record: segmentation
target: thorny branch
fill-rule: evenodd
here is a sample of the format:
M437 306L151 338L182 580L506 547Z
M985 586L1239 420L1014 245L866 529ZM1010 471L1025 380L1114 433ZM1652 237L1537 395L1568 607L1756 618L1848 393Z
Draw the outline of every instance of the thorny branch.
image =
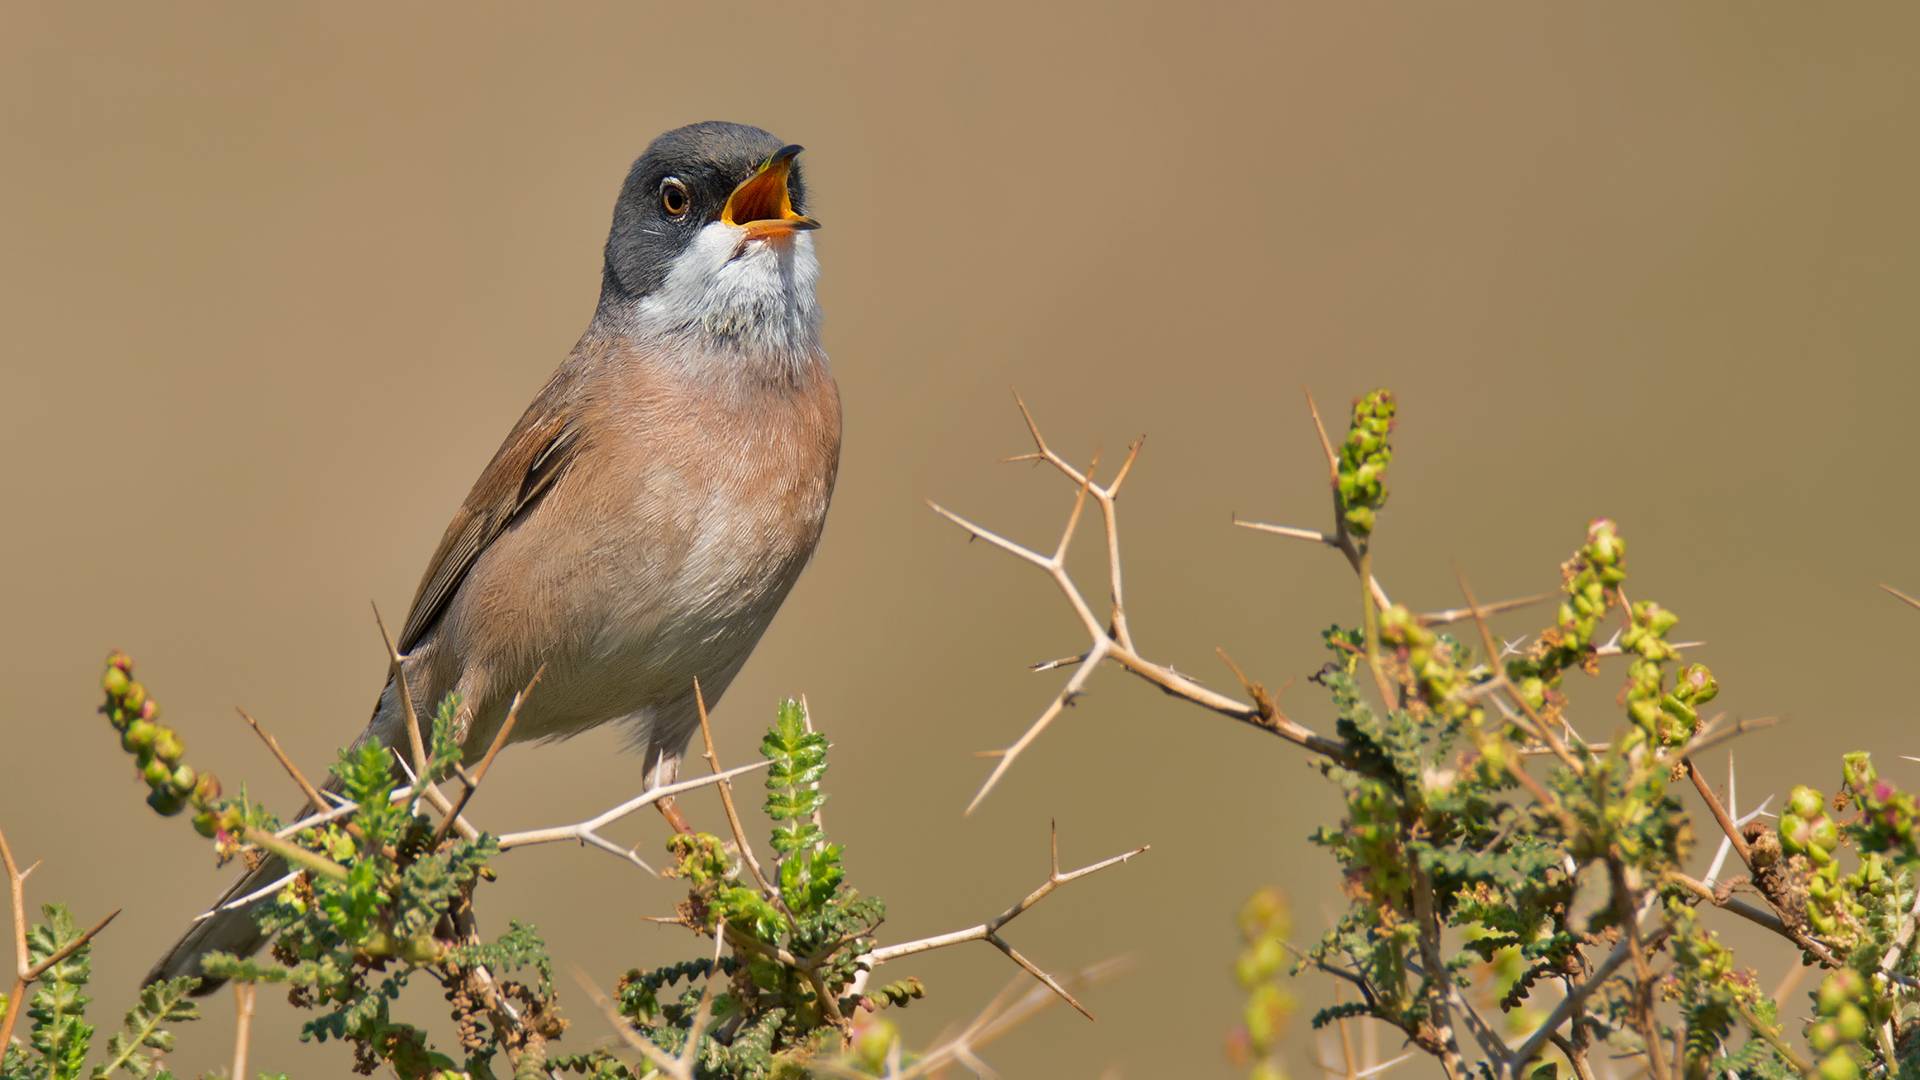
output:
M736 776L766 767L769 763L764 760L697 778L655 787L628 801L584 821L573 824L504 834L497 839L502 851L533 844L572 840L597 847L629 861L650 873L656 873L631 849L622 847L600 835L598 830L662 799L724 782Z
M987 941L1091 1020L1093 1016L1055 979L1019 953L998 934L1002 928L1062 885L1124 862L1148 850L1149 846L1143 846L1088 866L1063 874L1059 868L1056 823L1051 835L1051 866L1048 880L1019 902L989 921L967 929L875 949L860 958L861 965L870 969L892 960L922 952L978 940Z
M1084 691L1095 667L1109 660L1177 697L1273 733L1365 776L1369 767L1345 741L1320 735L1282 715L1265 689L1221 653L1253 704L1215 692L1172 668L1142 656L1132 635L1124 600L1116 499L1142 447L1136 441L1116 474L1103 485L1096 476L1097 461L1083 470L1052 450L1022 402L1020 408L1036 450L1009 460L1043 462L1075 486L1075 501L1057 541L1046 549L1023 545L931 502L932 509L970 534L1043 571L1064 598L1088 636L1088 648L1076 655L1037 664L1033 670L1074 669L1047 707L1011 746L985 754L1000 759L967 808L970 813L991 792L1023 751ZM1678 1066L1653 1015L1652 998L1659 975L1649 962L1650 952L1664 946L1670 928L1643 935L1639 923L1655 906L1663 890L1635 869L1629 875L1617 852L1601 850L1586 858L1606 868L1620 932L1608 958L1577 983L1574 972L1587 965L1577 945L1568 957L1567 993L1548 1021L1510 1055L1468 1003L1440 978L1427 987L1425 1029L1408 1033L1439 1059L1451 1077L1466 1076L1467 1064L1459 1051L1448 1012L1465 1016L1488 1059L1515 1080L1550 1042L1566 1054L1580 1078L1593 1075L1585 1057L1592 1038L1580 1029L1563 1039L1559 1030L1580 1021L1585 1000L1625 964L1632 963L1632 1005L1627 1011L1647 1048L1646 1066L1652 1080L1667 1080ZM1521 692L1522 665L1563 646L1552 630L1528 652L1493 638L1486 617L1556 598L1552 593L1481 605L1461 576L1465 606L1415 615L1394 608L1395 618L1429 630L1472 619L1485 652L1486 667L1475 669L1455 700L1469 709L1489 702L1521 740L1500 742L1501 764L1544 810L1557 815L1570 840L1594 830L1526 769L1528 759L1549 754L1577 781L1605 784L1621 743L1591 743L1574 730L1558 698L1541 705L1539 679ZM1367 663L1387 712L1423 708L1405 644L1389 665L1382 649L1382 616L1392 604L1374 571L1368 549L1371 532L1358 517L1350 530L1342 470L1359 468L1337 452L1308 396L1334 492L1334 527L1330 532L1235 519L1234 525L1334 548L1345 557L1359 581L1365 624L1364 649L1352 649ZM1648 651L1645 633L1665 634L1665 629L1647 630L1659 609L1633 606L1612 577L1604 597L1591 593L1571 666L1587 668L1605 657L1623 656L1637 663L1667 661L1703 643L1658 641L1659 651ZM1689 758L1778 719L1767 717L1723 724L1724 715L1698 721L1688 712L1685 744L1626 750L1634 763L1618 776L1644 779L1682 762L1731 844L1752 871L1752 857L1739 827L1765 810L1765 806L1740 822L1712 795ZM1684 874L1668 874L1663 880L1673 890L1731 912L1792 941L1819 964L1838 966L1832 951L1784 914L1764 911ZM1068 552L1089 499L1099 508L1105 536L1110 605L1103 619L1065 566ZM1402 884L1412 908L1422 969L1442 971L1440 901L1421 859L1407 858L1403 868L1412 879ZM1920 928L1920 900L1916 900L1883 964L1889 972ZM876 961L919 947L988 937L990 923L958 934L875 952ZM1590 637L1591 620L1618 608L1623 628L1605 641ZM1366 978L1316 961L1317 966L1354 981L1373 1003ZM1374 451L1355 433L1343 453L1367 455ZM1568 564L1566 580L1612 562ZM1421 824L1402 821L1401 832L1418 837ZM1572 617L1564 606L1555 626L1568 627ZM1567 669L1570 662L1558 658L1549 672ZM1564 594L1579 608L1572 583ZM1888 589L1917 608L1920 601ZM1514 654L1523 658L1511 667L1503 661ZM1356 432L1362 407L1356 402Z
M7 1000L4 1018L0 1018L0 1056L4 1056L19 1016L27 1006L26 992L29 986L52 968L84 947L122 912L117 908L93 926L37 963L31 963L28 946L24 888L25 880L39 864L20 870L4 834L0 831L0 857L8 877L17 975Z
M1009 461L1043 461L1054 468L1079 488L1073 509L1053 553L1045 555L983 528L929 500L930 508L971 534L1045 571L1059 588L1092 640L1089 650L1080 658L1075 672L1038 719L1011 747L984 753L1001 759L966 811L970 814L1008 771L1017 758L1061 712L1081 695L1094 669L1105 659L1177 696L1221 714L1252 725L1338 761L1345 761L1345 744L1316 733L1286 718L1268 699L1250 705L1210 689L1170 667L1147 659L1135 650L1125 608L1117 516L1117 497L1143 443L1136 440L1116 475L1104 485L1094 482L1091 467L1084 473L1048 447L1022 402L1019 406L1038 449ZM1085 595L1066 569L1066 555L1088 498L1100 507L1106 539L1111 603L1107 620L1097 618Z

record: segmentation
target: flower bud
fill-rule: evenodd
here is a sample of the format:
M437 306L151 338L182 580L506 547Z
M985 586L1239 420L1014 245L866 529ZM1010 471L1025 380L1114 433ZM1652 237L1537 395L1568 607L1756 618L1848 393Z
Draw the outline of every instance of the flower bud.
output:
M1857 1042L1865 1036L1867 1028L1867 1019L1865 1013L1856 1004L1848 1003L1842 1006L1835 1018L1834 1023L1841 1039L1851 1042Z
M1859 1072L1857 1062L1844 1050L1836 1050L1819 1063L1818 1070L1822 1080L1858 1080Z
M146 690L143 685L137 682L131 682L122 696L122 706L129 711L137 711L147 698Z
M1831 1021L1824 1021L1811 1026L1807 1032L1808 1045L1817 1053L1825 1053L1834 1049L1840 1042L1840 1035L1837 1024Z
M150 807L163 816L172 816L179 813L184 807L184 799L171 791L157 786L150 794L146 801Z
M109 667L104 674L102 681L103 687L108 694L117 697L124 696L131 682L125 670L117 667Z
M1816 995L1821 1013L1830 1015L1838 1011L1842 1005L1860 998L1866 989L1865 981L1854 969L1842 968L1827 976L1822 982Z
M1802 785L1798 785L1791 789L1789 796L1789 806L1792 812L1804 818L1811 818L1820 815L1824 808L1824 796L1818 790Z
M1877 775L1868 752L1852 752L1843 756L1843 772L1847 785L1856 792L1866 792L1874 785Z
M156 721L160 715L160 708L157 702L150 698L141 705L138 714L140 718L150 722Z
M1677 679L1676 692L1696 705L1704 705L1717 696L1718 686L1709 669L1704 665L1695 663L1687 666L1680 671Z
M1809 837L1810 841L1816 848L1829 852L1833 851L1838 845L1840 839L1837 827L1832 819L1823 815L1811 823Z
M198 777L195 769L191 765L183 764L174 770L170 779L171 789L184 800L188 797L195 787Z
M136 754L147 754L151 752L157 732L156 726L148 721L136 719L130 722L123 733L121 742L125 751Z
M157 791L166 787L171 779L171 770L167 765L156 758L148 758L141 766L141 774L143 779L149 786Z
M197 803L204 804L209 804L219 800L222 794L222 789L220 783L213 773L201 774L195 787L193 796Z
M170 767L178 764L184 753L184 747L177 734L169 728L160 727L153 743L153 754Z

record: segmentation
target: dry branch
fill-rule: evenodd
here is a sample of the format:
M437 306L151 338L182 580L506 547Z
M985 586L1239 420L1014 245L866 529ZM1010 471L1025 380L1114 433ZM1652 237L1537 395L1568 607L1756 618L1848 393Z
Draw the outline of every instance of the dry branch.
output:
M19 869L4 833L0 831L0 858L8 877L16 958L16 978L6 1004L5 1018L0 1018L0 1056L11 1043L12 1033L20 1015L26 1007L26 992L29 986L54 966L84 947L122 912L116 908L92 927L36 964L29 964L24 889L25 880L39 864L35 863L24 871Z
M1052 830L1051 867L1048 880L1026 897L992 920L967 929L876 949L862 956L861 963L869 970L891 960L918 953L978 940L989 942L1091 1020L1093 1016L1055 979L1023 956L998 935L1001 928L1062 885L1128 860L1148 850L1147 845L1065 874L1059 871L1056 824Z
M522 846L566 840L573 840L594 846L628 860L650 873L655 873L632 849L623 848L599 835L598 830L662 799L722 782L736 776L768 766L769 762L763 760L706 776L656 787L595 817L574 824L505 834L497 839L502 851Z
M1095 482L1092 469L1082 472L1048 447L1022 402L1021 407L1038 450L1009 460L1045 461L1078 488L1073 509L1052 554L1043 554L984 528L929 500L929 507L970 534L1042 570L1054 582L1090 637L1089 650L1077 657L1041 665L1041 669L1075 663L1077 669L1039 717L1011 747L984 753L1001 759L966 810L970 814L1003 777L1019 756L1065 708L1074 702L1101 661L1109 660L1174 696L1264 730L1340 762L1348 761L1344 743L1322 736L1282 715L1267 701L1250 705L1211 689L1169 667L1150 660L1136 652L1125 608L1116 503L1120 489L1143 443L1135 442L1116 476L1104 485ZM1066 568L1066 555L1088 498L1100 507L1106 539L1110 600L1109 618L1100 619Z

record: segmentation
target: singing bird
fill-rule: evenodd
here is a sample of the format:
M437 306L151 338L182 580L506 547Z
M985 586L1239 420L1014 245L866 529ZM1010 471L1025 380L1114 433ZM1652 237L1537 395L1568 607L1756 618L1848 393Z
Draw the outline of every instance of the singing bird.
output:
M710 705L737 674L817 547L834 488L841 432L840 397L820 342L817 263L796 147L748 125L707 121L664 133L633 164L615 204L597 309L585 333L505 439L454 516L425 572L397 643L416 714L424 719L449 692L459 695L456 732L470 765L500 731L513 697L544 664L544 674L517 717L510 741L559 740L610 722L621 725L642 755L648 784L672 782L697 722L695 679ZM249 906L199 921L153 969L146 981L201 974L200 958L214 950L246 955L263 944ZM408 745L404 709L391 678L357 744ZM258 891L286 872L277 857L254 869L225 893L221 903Z

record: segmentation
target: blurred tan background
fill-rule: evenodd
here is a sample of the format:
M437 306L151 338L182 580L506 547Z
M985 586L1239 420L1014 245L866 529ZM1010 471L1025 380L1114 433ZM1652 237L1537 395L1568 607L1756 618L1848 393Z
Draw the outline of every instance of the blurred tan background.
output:
M0 8L0 537L1 826L37 871L29 898L125 912L96 949L97 1022L113 1028L155 953L228 879L182 821L157 820L95 708L100 657L127 648L201 765L291 809L294 792L232 711L243 704L315 771L362 725L384 675L368 602L399 619L447 516L593 310L611 201L629 163L659 130L708 117L752 122L808 147L831 352L846 404L846 457L819 559L716 715L726 760L745 761L777 698L804 692L836 743L829 822L859 886L891 901L886 941L964 926L998 911L1042 879L1050 817L1075 864L1148 842L1150 854L1059 894L1010 928L1011 941L1054 971L1134 953L1137 971L1085 995L1097 1025L1058 1009L991 1049L1007 1076L1225 1076L1237 904L1265 882L1291 890L1305 943L1336 899L1329 860L1304 840L1339 804L1295 749L1106 673L970 820L959 815L989 764L970 755L1014 739L1059 685L1022 667L1085 645L1042 577L936 520L924 496L1026 540L1051 542L1069 500L1057 479L994 460L1028 448L1007 388L1017 386L1060 449L1079 459L1151 435L1122 505L1135 631L1150 654L1226 686L1216 644L1272 686L1315 669L1323 626L1353 619L1351 581L1332 554L1229 527L1229 513L1316 527L1327 517L1323 472L1300 392L1310 386L1332 412L1377 383L1396 389L1404 411L1377 558L1394 596L1421 608L1453 605L1452 558L1487 599L1548 589L1591 515L1617 516L1631 544L1636 593L1676 608L1740 714L1788 713L1795 722L1741 743L1743 802L1801 779L1832 785L1841 750L1871 748L1902 782L1920 782L1908 659L1920 645L1920 616L1876 591L1880 580L1920 588L1913 486L1920 272L1920 10L1906 5L1256 4L177 6L10 4ZM680 894L597 852L549 847L502 858L482 914L538 923L559 964L599 978L690 954L686 936L642 922ZM494 829L570 822L635 792L639 768L609 732L507 755L472 812ZM981 946L901 964L932 991L901 1018L917 1042L980 1006L1015 970ZM294 1043L294 1013L265 994L255 1064L304 1076L345 1075L344 1049ZM227 1060L231 1002L223 994L184 1036L175 1069L187 1075ZM1606 729L1618 671L1576 689L1576 715ZM1296 683L1283 705L1306 724L1329 723L1319 689ZM656 853L665 828L648 814L619 833ZM1771 984L1789 950L1763 943L1746 957ZM1304 1011L1289 1039L1295 1074L1312 1075ZM572 1045L606 1034L574 994ZM1297 980L1307 1010L1331 997L1324 979ZM695 821L719 828L718 807L693 799ZM441 1007L424 984L412 1014Z

